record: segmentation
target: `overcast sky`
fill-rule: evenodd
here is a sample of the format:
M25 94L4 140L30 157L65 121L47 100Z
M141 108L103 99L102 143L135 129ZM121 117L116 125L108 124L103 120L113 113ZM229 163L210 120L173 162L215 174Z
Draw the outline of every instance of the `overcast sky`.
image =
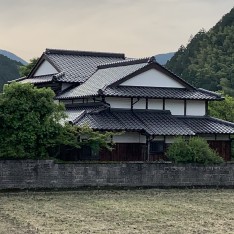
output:
M0 49L8 50L27 60L33 57L39 57L46 48L53 48L98 51L123 52L129 57L143 57L166 52L176 51L181 44L186 45L190 36L195 34L202 28L208 30L225 14L229 12L234 5L232 0L0 0Z

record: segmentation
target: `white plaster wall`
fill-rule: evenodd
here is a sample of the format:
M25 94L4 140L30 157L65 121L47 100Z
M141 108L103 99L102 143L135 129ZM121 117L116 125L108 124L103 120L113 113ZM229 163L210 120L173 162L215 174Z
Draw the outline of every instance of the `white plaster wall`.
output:
M164 141L164 136L157 136L153 138L152 141Z
M111 109L112 108L116 108L131 109L131 99L129 98L118 98L112 97L108 97L105 99L108 104L110 104Z
M113 136L113 142L116 143L146 143L146 136L140 134L135 132L127 132L121 135Z
M62 83L61 91L62 90L63 91L65 89L69 88L71 85L72 84L66 83Z
M72 100L61 100L62 103L67 104L72 104Z
M75 99L74 98L73 103L83 103L83 99Z
M148 99L148 109L157 110L162 110L163 108L163 100L161 99Z
M202 134L198 136L208 141L209 140L215 140L215 135L213 134Z
M175 141L175 137L173 136L166 136L165 139L165 143L170 144L174 142Z
M93 103L94 101L94 99L92 98L84 98L84 103Z
M183 88L185 87L172 78L155 69L151 69L149 70L144 72L120 84L120 86L136 86L155 87L168 87L179 88Z
M186 107L186 115L195 116L204 116L206 113L205 101L189 100L187 100Z
M216 141L214 140L221 141L225 141L230 140L229 135L227 134L217 134L215 139L215 134L201 134L203 135L198 135L203 138L205 138L203 139L210 141L208 140Z
M144 99L139 99L139 100L138 102L136 98L134 98L133 101L133 103L136 102L133 106L133 109L146 109L146 99L142 98Z
M174 143L176 139L178 136L166 136L165 139L165 143L169 144ZM190 136L183 136L183 138L186 138L184 139L189 140Z
M34 76L40 76L44 75L55 74L59 72L47 61L45 59L39 67L34 74Z
M89 98L88 101L88 103L94 103L94 99L93 98Z
M184 115L184 101L182 100L165 100L165 110L170 110L173 116L174 115Z
M217 140L229 140L229 138L230 140L229 135L217 135L216 141Z

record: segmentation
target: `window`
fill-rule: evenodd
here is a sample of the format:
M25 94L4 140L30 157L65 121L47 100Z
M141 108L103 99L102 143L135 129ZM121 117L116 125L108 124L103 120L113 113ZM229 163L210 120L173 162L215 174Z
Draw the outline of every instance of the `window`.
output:
M99 155L99 151L95 151L89 146L84 145L84 146L81 147L81 154L80 159L83 160L98 160L100 159Z
M164 141L154 141L150 142L150 151L151 155L153 153L163 153L164 151Z

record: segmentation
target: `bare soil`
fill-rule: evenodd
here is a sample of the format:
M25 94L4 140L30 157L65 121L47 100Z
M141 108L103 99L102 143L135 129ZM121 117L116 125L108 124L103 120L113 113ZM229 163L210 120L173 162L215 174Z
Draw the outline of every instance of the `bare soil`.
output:
M164 233L162 234L179 233L187 234L194 233L230 233L234 234L234 190L171 190L150 189L146 190L92 190L65 192L30 192L8 193L0 193L0 234L54 233L121 233L125 234L130 233Z

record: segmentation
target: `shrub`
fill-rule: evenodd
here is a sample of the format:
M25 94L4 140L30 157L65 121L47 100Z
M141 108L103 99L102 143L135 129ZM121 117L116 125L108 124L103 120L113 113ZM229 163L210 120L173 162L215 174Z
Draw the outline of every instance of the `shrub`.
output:
M223 160L217 153L217 152L211 149L206 141L202 138L196 137L191 137L188 141L184 138L180 137L176 139L174 143L170 145L167 151L167 155L169 159L177 163L181 162L182 163L195 163L206 164L219 163L223 162Z
M219 163L223 162L223 159L219 156L215 150L211 149L206 141L202 138L197 137L193 137L189 140L188 144L190 148L192 159L193 157L193 162L197 163L206 164Z
M191 155L190 148L188 145L188 144L185 139L181 137L177 137L175 140L175 142L169 146L166 153L169 159L175 162L191 162L193 161Z

